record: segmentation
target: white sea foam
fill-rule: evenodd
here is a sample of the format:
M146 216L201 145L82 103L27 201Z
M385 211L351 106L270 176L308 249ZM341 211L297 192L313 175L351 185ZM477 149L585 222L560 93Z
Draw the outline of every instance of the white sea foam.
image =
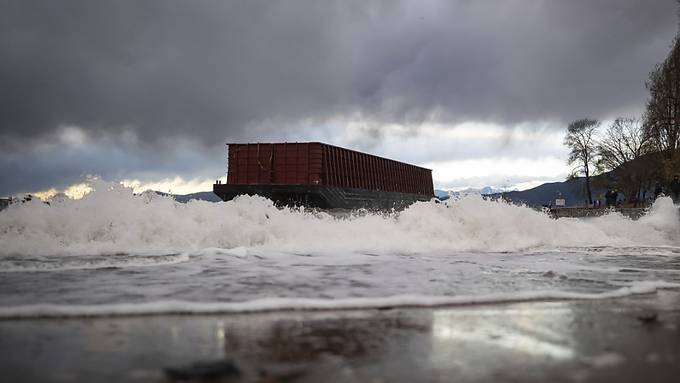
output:
M189 261L190 257L190 253L181 253L179 254L153 255L135 254L105 254L99 257L44 257L34 258L28 261L20 258L0 259L0 273L11 272L45 272L75 270L91 270L100 269L123 268L155 267L159 266L172 265Z
M680 284L661 281L634 282L629 286L606 292L596 293L578 293L562 291L530 291L510 293L498 293L482 295L440 296L414 295L402 295L383 297L367 297L336 299L274 298L267 298L241 302L200 302L178 301L160 301L141 303L128 303L93 305L39 304L0 307L0 319L78 317L87 317L176 314L218 314L275 311L306 310L336 310L408 307L430 307L548 300L596 300L618 298L634 295L655 293L660 289L680 289Z
M149 194L133 195L131 189L98 181L93 184L95 191L80 200L68 200L47 205L37 202L16 205L0 213L0 256L35 255L93 255L123 253L183 253L208 248L231 249L234 256L244 256L249 249L274 250L285 252L334 252L395 253L402 254L467 251L525 251L529 249L595 246L680 246L680 214L669 198L660 198L646 215L635 222L616 213L590 219L550 219L546 214L527 208L469 197L443 204L429 202L417 203L399 214L364 214L340 218L324 213L275 208L269 200L258 197L241 197L233 201L218 203L195 201L184 204L175 202L172 198Z

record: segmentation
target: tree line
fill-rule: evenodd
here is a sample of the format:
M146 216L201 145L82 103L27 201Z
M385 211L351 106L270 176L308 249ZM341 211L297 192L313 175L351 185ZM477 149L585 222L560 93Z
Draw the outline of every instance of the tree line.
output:
M649 94L646 110L640 118L618 118L604 128L599 120L581 119L569 123L564 143L570 150L568 163L574 166L571 178L581 175L585 177L585 193L589 204L593 203L592 187L607 188L617 188L630 198L640 196L653 188L656 183L668 187L673 176L680 173L680 34L675 37L667 58L653 68L646 83ZM593 176L606 173L606 176L598 177L593 186Z

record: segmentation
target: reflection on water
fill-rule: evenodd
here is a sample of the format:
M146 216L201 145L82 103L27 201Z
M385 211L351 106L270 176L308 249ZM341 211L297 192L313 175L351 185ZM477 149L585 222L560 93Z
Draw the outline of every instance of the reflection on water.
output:
M411 318L396 317L386 321L381 317L345 313L340 316L311 319L306 315L307 320L287 319L228 328L224 332L225 355L240 355L240 357L257 356L258 360L264 360L276 363L296 363L314 360L324 356L333 356L348 359L356 359L384 348L385 341L401 331L430 332L429 322L415 321Z
M566 304L557 304L562 307L555 307L550 310L516 309L511 313L507 310L475 310L474 316L466 315L466 310L441 310L433 312L432 336L433 340L433 350L432 355L434 364L448 364L450 360L439 360L443 357L451 353L448 349L454 347L460 347L460 343L466 343L468 347L475 347L488 349L489 347L527 354L538 357L543 356L558 360L568 360L574 358L575 352L570 345L574 343L570 333L570 324L573 320L573 313Z
M572 303L546 303L537 304L513 304L498 306L476 306L431 310L394 310L357 313L348 312L332 315L306 314L288 319L247 324L240 323L234 327L227 325L224 352L226 359L273 366L304 366L313 362L313 367L304 367L309 382L341 366L347 369L345 377L336 377L330 381L350 381L361 376L369 380L379 378L385 381L415 381L428 374L458 375L471 379L494 379L498 372L486 364L490 361L499 364L521 361L529 365L575 363L580 360L574 330L575 315ZM367 360L371 360L371 366L365 364Z
M245 382L285 381L294 382L322 382L507 381L564 381L591 377L595 381L614 369L634 381L639 381L636 371L647 373L664 372L675 378L680 371L678 333L680 294L668 291L649 296L614 301L582 302L541 302L426 309L367 310L326 312L284 312L250 315L175 316L51 320L0 320L0 368L6 381L46 381L56 377L80 381L114 382L140 380L162 381L164 368L185 366L200 362L228 361L238 367ZM639 309L658 313L659 325L642 325L636 316ZM650 360L654 362L654 371L648 372Z

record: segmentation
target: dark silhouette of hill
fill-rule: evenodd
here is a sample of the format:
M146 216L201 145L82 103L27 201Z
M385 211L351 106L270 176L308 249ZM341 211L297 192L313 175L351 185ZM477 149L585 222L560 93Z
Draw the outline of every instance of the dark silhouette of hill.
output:
M211 191L202 192L198 192L184 195L178 195L170 194L163 192L151 190L147 190L147 191L143 193L154 193L158 195L165 196L170 196L174 198L178 202L182 203L186 203L192 200L199 200L211 202L219 202L222 200Z
M174 197L177 202L185 203L191 200L200 200L212 202L219 202L222 200L218 196L211 191L204 192L200 192L183 195L175 195Z
M561 182L546 183L533 188L522 191L513 191L494 195L501 196L514 202L522 202L533 207L539 207L545 205L554 204L554 201L560 193L565 200L566 206L583 206L585 203L585 178L580 177ZM597 199L600 193L605 191L593 187L593 198Z
M591 177L592 199L601 199L607 188L614 187L618 188L620 192L620 197L625 197L625 181L632 174L637 174L638 180L642 180L650 189L655 180L660 180L664 188L668 186L668 182L664 182L664 170L660 164L663 155L660 151L646 154L623 165L611 171ZM585 178L579 177L561 182L547 183L528 190L508 192L500 194L494 194L495 197L503 196L515 202L523 202L532 207L538 207L552 203L560 192L566 200L566 206L586 206ZM676 150L674 158L679 158L680 150ZM645 196L650 196L652 191L648 188ZM676 172L667 171L666 179L669 174L676 174Z

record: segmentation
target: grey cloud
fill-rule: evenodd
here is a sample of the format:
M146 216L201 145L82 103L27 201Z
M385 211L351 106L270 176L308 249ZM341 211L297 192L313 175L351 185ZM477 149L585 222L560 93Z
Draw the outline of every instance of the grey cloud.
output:
M312 136L313 127L349 119L366 121L370 127L356 142L378 143L386 123L486 121L508 126L525 121L557 121L555 125L584 116L603 118L640 111L647 96L643 82L654 64L664 58L676 30L675 3L667 0L405 1L183 1L177 0L109 1L72 0L66 1L0 0L0 173L5 190L19 190L19 184L34 189L50 180L62 184L85 173L110 174L165 174L201 158L222 167L223 142ZM139 143L117 142L96 152L53 151L49 159L35 146L51 138L61 126L80 126L94 141L134 131ZM187 160L171 142L184 138L197 139L213 155Z
M211 179L220 177L225 173L225 154L221 146L208 149L195 143L174 141L170 143L140 144L124 146L101 140L78 145L60 143L45 145L30 150L11 152L0 156L0 197L22 192L32 192L46 190L53 187L62 190L68 186L85 180L86 176L95 175L110 181L124 179L156 180L168 177L181 176L185 179L206 178Z
M486 120L504 123L542 119L567 120L586 115L596 117L609 116L622 109L640 107L645 98L644 79L654 63L662 59L675 30L674 3L666 0L488 1L419 2L347 1L314 2L288 1L79 1L53 2L47 1L3 1L0 16L0 83L0 134L25 139L42 135L60 125L73 124L98 133L134 128L144 141L170 136L194 136L209 143L226 139L256 139L262 132L256 128L262 120L292 122L304 119L323 121L335 116L352 115L379 122Z

